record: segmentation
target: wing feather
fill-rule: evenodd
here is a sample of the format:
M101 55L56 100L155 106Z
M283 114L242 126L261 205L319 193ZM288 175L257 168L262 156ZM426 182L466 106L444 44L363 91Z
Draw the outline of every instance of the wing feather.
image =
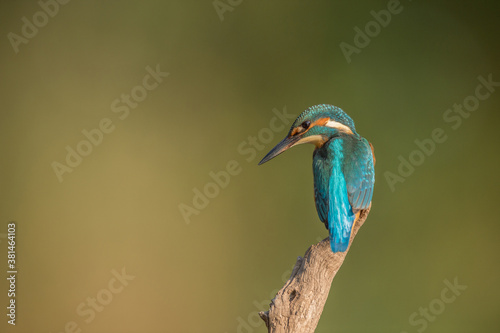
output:
M320 219L329 230L331 247L333 252L342 252L348 249L352 227L355 221L355 215L359 210L368 208L372 199L374 180L373 157L369 143L364 139L350 137L331 140L321 148L315 151L313 162L316 207Z
M350 153L346 158L344 165L344 172L347 184L347 189L352 208L356 211L367 209L370 205L372 198L375 179L374 176L374 156L370 145L367 140L363 139L351 142Z

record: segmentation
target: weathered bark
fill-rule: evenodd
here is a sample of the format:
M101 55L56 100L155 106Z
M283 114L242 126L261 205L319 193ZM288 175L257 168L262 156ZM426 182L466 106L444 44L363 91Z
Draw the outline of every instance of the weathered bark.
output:
M342 264L356 234L365 221L370 209L362 211L359 219L354 227L351 237L349 248L344 252L333 253L330 248L329 239L327 238L309 248L303 258L299 256L289 279L271 302L269 311L258 313L266 324L269 333L311 333L315 331L328 296L332 281Z

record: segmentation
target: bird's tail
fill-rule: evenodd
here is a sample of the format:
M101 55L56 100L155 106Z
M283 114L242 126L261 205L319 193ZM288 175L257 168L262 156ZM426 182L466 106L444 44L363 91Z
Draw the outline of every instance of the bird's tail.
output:
M330 244L333 253L340 252L345 252L349 246L350 238L353 229L360 216L361 211L358 211L353 217L352 226L343 232L340 230L329 230L329 234Z
M334 238L332 233L330 233L330 244L332 252L336 253L337 252L344 252L347 250L349 243L350 235L350 231L347 239L343 239L339 240Z

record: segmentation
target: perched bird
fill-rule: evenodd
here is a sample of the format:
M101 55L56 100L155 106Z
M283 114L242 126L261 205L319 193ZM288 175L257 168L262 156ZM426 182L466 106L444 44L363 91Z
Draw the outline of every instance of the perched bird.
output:
M330 245L333 252L343 252L347 250L349 244L351 232L362 210L369 208L371 203L375 179L374 174L375 158L373 152L373 146L356 132L353 120L341 109L335 106L323 104L311 107L300 114L293 124L287 136L279 143L260 161L259 165L265 163L293 146L304 143L313 143L316 147L313 154L313 166L315 198L316 208L320 219L325 225L329 232Z

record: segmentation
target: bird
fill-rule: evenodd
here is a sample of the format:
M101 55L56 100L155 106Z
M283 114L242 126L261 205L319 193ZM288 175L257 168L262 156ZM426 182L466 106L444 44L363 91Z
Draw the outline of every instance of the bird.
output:
M321 104L308 108L299 115L292 125L286 137L273 148L269 152L259 163L259 165L267 162L292 147L301 144L310 143L316 146L313 155L313 169L315 205L319 218L325 225L329 233L330 245L332 252L345 252L349 245L351 233L362 211L370 207L374 190L375 176L374 166L375 160L373 145L356 132L354 121L339 107L327 104Z

